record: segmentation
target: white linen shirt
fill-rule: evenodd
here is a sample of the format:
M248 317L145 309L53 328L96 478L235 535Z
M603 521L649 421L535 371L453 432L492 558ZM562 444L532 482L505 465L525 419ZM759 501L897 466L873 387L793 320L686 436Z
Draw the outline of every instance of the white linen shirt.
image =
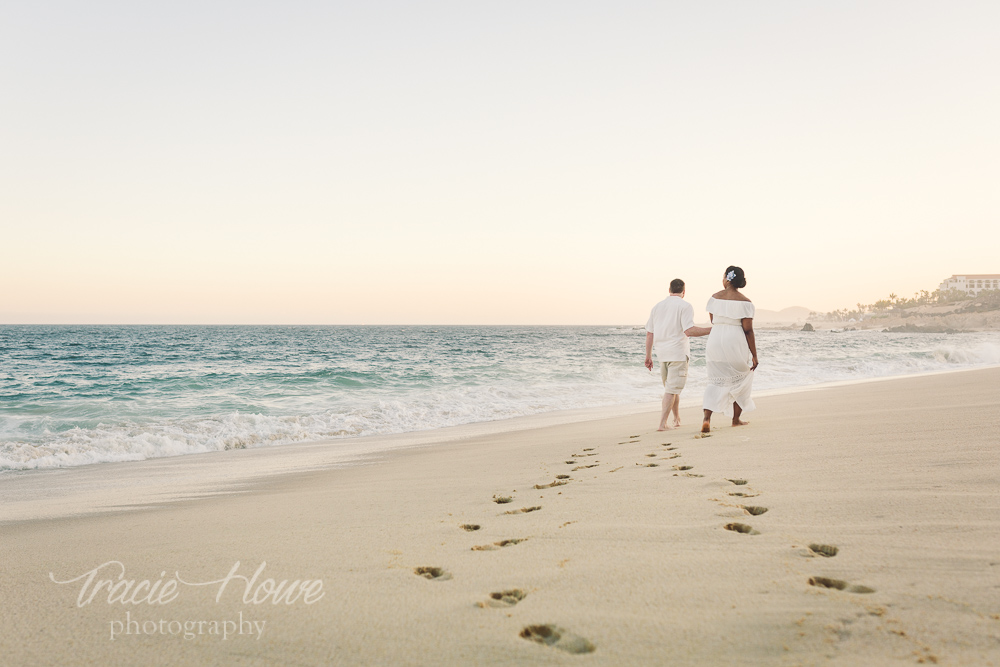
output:
M690 343L684 332L694 326L693 313L693 307L679 296L671 295L654 306L646 326L646 331L653 333L653 345L657 358L660 362L685 361L690 358Z

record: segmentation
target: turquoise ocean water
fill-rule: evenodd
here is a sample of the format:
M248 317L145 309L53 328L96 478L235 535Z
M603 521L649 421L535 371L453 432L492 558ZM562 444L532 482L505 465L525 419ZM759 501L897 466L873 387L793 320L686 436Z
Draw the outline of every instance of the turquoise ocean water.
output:
M642 327L190 326L17 326L0 326L0 471L59 467L420 430L568 409L656 402L661 394L659 377L642 367L645 333ZM895 334L859 331L837 332L761 331L757 335L761 366L755 378L755 390L790 388L837 380L853 380L1000 364L1000 332L957 334ZM692 340L692 368L683 404L699 403L705 381L703 340Z

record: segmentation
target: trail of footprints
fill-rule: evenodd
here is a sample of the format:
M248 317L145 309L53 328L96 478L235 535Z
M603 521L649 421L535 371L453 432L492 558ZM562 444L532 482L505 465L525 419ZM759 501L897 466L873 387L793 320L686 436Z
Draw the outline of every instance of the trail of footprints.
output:
M574 654L590 653L596 650L595 645L585 638L553 624L526 625L518 635L523 639ZM528 593L520 587L493 592L484 600L475 604L481 608L508 608L516 605L527 597ZM599 455L591 446L571 455L565 464L574 466L570 472L593 469L601 466L595 458L593 463L587 463L586 459ZM414 569L415 574L431 581L445 581L452 578L452 574L439 567L422 566ZM512 538L486 544L472 546L471 551L496 551L525 542L529 538ZM532 485L534 490L545 490L569 484L573 477L568 474L557 474L552 482ZM505 511L500 515L520 515L542 510L541 504ZM514 497L506 495L493 495L492 500L495 504L504 505L514 502ZM481 524L466 523L459 526L464 532L475 532L482 528ZM669 455L663 458L678 458L681 454L674 452L677 448L668 443L662 443ZM639 462L635 465L647 467L659 467L657 462ZM639 435L632 435L629 440L619 444L639 443ZM677 471L689 471L692 466L674 466ZM659 457L659 451L646 454L647 459ZM623 465L608 471L613 472L621 470ZM560 528L575 522L565 522Z
M585 638L554 624L526 625L519 634L522 639L573 654L594 653L596 646ZM481 608L511 608L524 600L529 593L519 587L489 593L486 599L475 604ZM805 582L811 586L860 594L875 593L873 588L827 577L812 576ZM587 458L599 455L595 448L583 448L582 453L573 453L565 464L574 466L571 472L600 468L600 460L592 459L594 463L587 463ZM452 579L452 574L439 567L422 566L414 569L414 574L432 581L446 581ZM525 542L529 538L510 538L487 544L471 546L472 551L499 551ZM727 493L732 497L746 499L757 497L759 493L749 489L747 480L739 478L726 479L737 489ZM669 442L663 442L661 450L645 454L643 458L669 460L681 457L678 447ZM814 543L808 546L809 554L823 558L835 557L839 550L837 546ZM744 535L760 535L759 531L746 523L731 522L722 526L725 530ZM552 482L532 485L534 490L543 490L568 485L572 480L572 475L558 474ZM694 466L677 464L671 467L673 476L692 477L703 477L703 475L689 472ZM758 517L769 511L762 505L736 505L748 516ZM542 510L541 504L505 511L501 515L521 515ZM513 502L514 496L494 495L492 501L500 506ZM468 533L482 529L481 524L460 524L460 528ZM640 435L631 435L628 440L616 443L622 445L640 443ZM648 468L660 467L658 462L637 461L636 466ZM622 470L622 465L606 471L612 473ZM709 437L699 433L696 437Z
M526 625L519 634L523 639L574 654L592 653L596 648L589 640L556 625L550 624ZM478 602L477 606L483 608L508 608L516 605L527 597L527 592L518 588L493 592L483 601ZM598 452L593 447L584 449L579 453L573 453L565 463L573 466L571 472L597 468L602 464L594 458L595 463L586 463L587 458L597 456ZM453 576L441 567L417 567L414 573L431 581L447 581ZM528 538L513 538L470 547L474 551L496 551L524 542ZM681 456L676 447L668 442L662 443L663 451L647 453L644 458L676 459ZM550 489L568 484L573 478L567 474L557 474L552 482L533 485L534 490ZM541 510L543 506L539 505L504 511L501 515L513 515L524 514ZM693 468L688 465L677 465L672 468L676 475L684 472L684 476L697 477L703 476L686 472ZM492 502L502 505L513 502L514 496L493 495ZM481 524L461 524L459 528L470 533L482 529ZM640 435L632 435L630 439L617 444L632 444L640 442ZM645 467L659 467L660 463L639 461L635 465ZM619 466L607 472L616 472L624 467ZM566 522L561 528L574 522Z
M827 589L833 589L858 594L867 594L874 593L875 589L862 585L850 583L842 580L817 576L813 576L808 579L806 583L811 586ZM809 555L830 558L836 556L839 551L837 546L813 543L808 545ZM759 531L747 524L738 522L729 522L722 527L726 530L745 535L760 535ZM748 516L760 516L767 512L768 508L756 505L738 505ZM729 496L744 498L757 497L759 493L752 493L746 490L728 492ZM742 488L748 484L747 480L739 478L726 478L729 482L735 486Z

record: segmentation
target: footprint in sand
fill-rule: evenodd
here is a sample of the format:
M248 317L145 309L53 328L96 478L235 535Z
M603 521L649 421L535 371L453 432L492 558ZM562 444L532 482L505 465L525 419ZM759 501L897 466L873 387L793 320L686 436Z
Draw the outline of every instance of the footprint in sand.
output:
M584 448L583 451L594 451L594 448Z
M539 490L551 488L568 484L569 482L565 480L557 480L547 484L538 484L534 485L534 489Z
M571 479L571 476L569 475L562 474L558 475L555 475L556 479Z
M542 506L534 506L528 507L507 511L502 514L506 515L512 515L517 514L528 513L536 511L542 509Z
M847 582L840 580L821 577L811 577L807 583L812 586L839 590L859 594L867 594L874 593L876 589L861 585L852 585Z
M577 461L573 460L568 460L564 462L567 464L572 465L577 463Z
M810 544L809 549L816 554L825 557L835 557L839 551L838 547L830 545L816 544Z
M647 467L659 467L659 463L645 463L647 464L640 463L636 463L636 466Z
M656 457L658 454L654 452L646 455L648 457Z
M513 497L509 496L503 496L493 495L493 501L498 504L506 504L512 502Z
M514 538L503 540L486 545L479 545L471 547L471 550L476 551L493 551L505 547L512 546L527 540L527 538Z
M678 458L682 456L680 453L675 453L668 457L665 457L669 460Z
M631 435L627 437L631 438L639 438L641 434L636 434L638 435Z
M527 626L520 633L520 637L573 654L592 653L596 648L591 642L580 636L569 632L557 626L548 624Z
M682 471L689 470L693 468L693 466L687 465L676 465L672 468L679 471Z
M500 591L491 593L489 597L486 601L478 603L478 607L491 607L500 608L513 606L525 598L527 594L522 589L509 589L511 590Z
M747 484L747 480L743 479L728 479L727 477L727 481L728 481L735 485L745 485Z
M452 575L441 568L426 566L422 566L414 569L414 573L429 580L436 581L442 581L451 579Z
M754 535L760 534L760 533L748 525L740 523L729 523L724 526L724 529L743 534Z
M477 524L462 524L460 527L464 530L470 532L480 530L481 526Z
M761 515L767 512L769 508L757 506L742 506L742 509L746 511L748 514L756 516Z
M672 446L670 447L666 447L666 451L673 451L677 449L676 447ZM667 444L669 444L668 442Z
M738 492L729 492L728 495L738 497L745 497L749 498L758 496L759 494L752 493Z
M596 467L600 464L593 464L589 465L584 465L578 466L572 469L571 470L571 471L575 471L583 469L594 468L592 467Z
M512 546L518 544L522 542L527 541L528 538L513 538L509 539L503 540L493 543L497 546L502 547Z

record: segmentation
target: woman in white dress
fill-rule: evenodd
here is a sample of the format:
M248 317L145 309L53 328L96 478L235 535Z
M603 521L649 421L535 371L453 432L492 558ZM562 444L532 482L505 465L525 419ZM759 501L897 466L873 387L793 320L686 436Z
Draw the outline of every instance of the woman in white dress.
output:
M713 326L706 345L706 359L708 382L703 401L704 417L702 433L710 432L710 421L713 412L721 412L732 417L732 426L739 426L748 423L740 420L741 413L755 409L751 396L753 372L758 366L755 338L752 325L755 309L750 300L739 291L746 283L744 272L740 267L731 266L726 269L723 280L724 289L710 297L707 307Z

